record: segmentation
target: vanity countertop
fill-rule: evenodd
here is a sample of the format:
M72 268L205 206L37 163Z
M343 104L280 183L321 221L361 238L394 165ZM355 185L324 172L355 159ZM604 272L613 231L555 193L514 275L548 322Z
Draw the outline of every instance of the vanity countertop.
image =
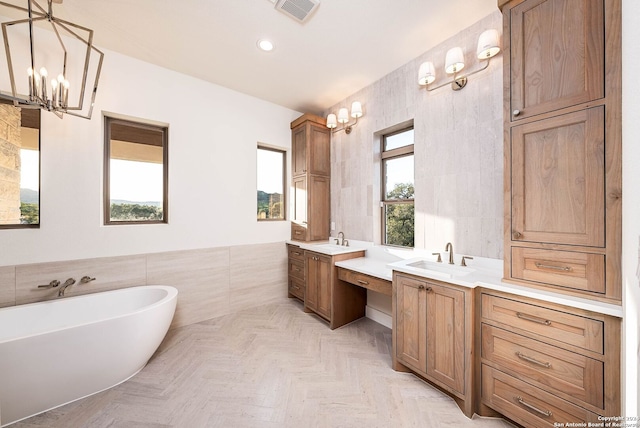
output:
M622 306L589 299L565 295L560 293L503 282L503 260L476 257L472 260L468 260L468 274L460 264L461 256L455 255L455 266L451 266L451 272L446 272L448 269L446 261L436 264L435 259L428 252L414 251L394 252L392 256L384 247L372 245L366 249L364 257L337 262L336 266L351 270L386 280L392 280L392 274L393 270L431 279L471 288L480 287L544 301L568 306L622 318L623 314ZM439 272L418 267L421 261L426 261L430 267L440 267L444 272Z

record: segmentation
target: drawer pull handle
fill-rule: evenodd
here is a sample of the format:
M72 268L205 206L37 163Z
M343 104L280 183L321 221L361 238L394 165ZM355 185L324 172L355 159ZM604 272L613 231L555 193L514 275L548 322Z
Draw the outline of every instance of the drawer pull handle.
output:
M519 318L528 321L548 326L551 325L551 321L540 318L517 312L516 315Z
M358 279L357 282L363 285L369 285L369 282L362 280Z
M542 410L524 401L521 396L518 396L514 397L521 405L533 411L546 417L551 417L553 412Z
M420 290L424 290L425 288L425 286L421 284L418 286L419 291Z
M515 353L517 357L528 362L547 368L551 368L551 363L547 362L542 362L535 359L519 352L520 351L516 351Z
M302 254L299 252L293 252L294 255L299 256Z
M297 290L300 290L300 287L295 285L292 285L292 289L293 288Z
M514 109L513 112L513 116L516 117L520 115L521 113L522 112L518 109Z
M301 235L302 233L302 232L297 230L296 232L295 230L295 234L297 235Z
M567 266L557 266L544 264L537 262L536 261L535 265L537 268L546 269L550 269L568 272L572 270L572 268Z

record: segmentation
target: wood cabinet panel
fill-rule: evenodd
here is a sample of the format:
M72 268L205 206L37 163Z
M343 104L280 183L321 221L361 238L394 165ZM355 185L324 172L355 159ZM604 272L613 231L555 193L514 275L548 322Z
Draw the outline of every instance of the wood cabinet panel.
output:
M293 214L292 222L299 226L301 228L306 228L307 220L307 211L309 203L309 197L307 191L307 176L301 176L299 177L294 177L292 184L294 189L292 194ZM300 236L292 236L292 239L298 239ZM304 233L306 234L306 229Z
M307 225L308 231L308 238L312 241L328 239L330 232L330 177L310 175L308 180L309 185L308 189L309 193L308 210L308 221Z
M482 294L482 320L499 323L537 336L544 339L550 339L557 343L569 344L587 350L601 354L604 352L604 326L602 321L542 307L518 301L490 295Z
M519 279L543 283L552 283L558 286L594 293L604 294L606 290L605 273L605 256L601 254L540 249L534 248L512 247L511 252L512 276Z
M510 51L511 107L512 121L594 100L604 98L605 50L604 23L604 0L529 0L513 7L510 11Z
M299 279L291 277L289 277L288 282L288 293L296 297L301 300L304 300L305 296L305 285L304 280Z
M316 175L330 176L331 170L330 143L330 131L325 126L311 125L309 128L309 138L312 143L308 146L310 151L309 162L309 174Z
M290 277L294 277L304 281L305 279L305 268L304 261L294 260L296 259L290 259L288 263L289 268L288 273Z
M464 375L465 353L465 304L464 293L460 290L431 283L427 283L425 292L427 301L427 341L426 345L427 351L427 359L426 372L428 376L443 383L461 394L465 393Z
M304 175L307 171L307 130L305 126L300 126L292 130L292 173L293 177Z
M483 364L482 369L482 399L483 403L496 410L503 413L516 422L527 427L550 427L565 426L570 422L576 423L585 422L598 422L598 415L583 408L575 405L545 391Z
M512 240L601 247L605 247L605 204L604 197L605 181L604 146L604 107L595 107L541 121L529 123L512 128L511 160L511 188Z
M482 338L482 358L494 363L506 372L515 373L517 377L548 389L558 395L570 396L599 408L604 408L604 362L553 346L498 328L483 324L481 332Z
M289 244L287 244L288 254L289 259L292 260L296 260L301 261L304 265L304 250L297 246Z
M427 365L426 361L427 357L427 317L426 310L427 306L424 282L398 275L396 289L396 322L394 330L396 337L396 356L399 361L421 371L426 372Z

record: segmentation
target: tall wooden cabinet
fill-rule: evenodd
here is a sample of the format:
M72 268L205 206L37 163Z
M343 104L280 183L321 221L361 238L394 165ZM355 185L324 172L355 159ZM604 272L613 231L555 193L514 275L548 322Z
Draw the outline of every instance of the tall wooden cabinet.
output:
M505 193L505 280L535 287L551 287L559 292L616 303L621 301L621 75L620 0L499 0L504 18Z
M328 240L330 231L330 132L324 119L313 115L305 114L291 123L292 135L292 182L293 192L292 196L293 216L291 224L291 239L301 241L307 241Z
M393 364L395 370L411 370L438 386L451 395L468 417L473 415L475 407L472 384L473 350L473 289L394 272L392 305L393 319Z

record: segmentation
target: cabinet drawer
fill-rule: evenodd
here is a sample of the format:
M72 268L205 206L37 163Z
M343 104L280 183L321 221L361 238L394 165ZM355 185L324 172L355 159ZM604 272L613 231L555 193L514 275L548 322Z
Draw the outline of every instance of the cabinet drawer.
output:
M483 403L513 420L524 426L537 427L544 427L565 426L570 422L598 422L598 415L564 400L497 370L482 364L482 399Z
M482 358L500 365L504 370L517 373L519 378L533 381L551 392L555 391L569 395L598 408L604 408L603 362L572 352L494 327L482 324Z
M305 266L303 261L293 260L290 259L288 265L289 267L288 272L289 276L297 278L303 281L305 280Z
M287 246L288 250L288 258L291 260L298 260L303 262L304 264L304 251L298 247L294 245L289 245Z
M288 281L288 289L289 293L293 295L302 300L304 300L305 294L305 285L304 281L293 277L290 277Z
M343 268L338 268L338 278L341 280L390 296L392 295L392 288L391 281L389 281L350 270Z
M603 321L588 318L509 299L483 294L482 299L482 316L485 320L497 322L516 329L522 330L526 333L532 333L540 337L551 339L559 343L564 343L602 354L604 350L604 344Z
M291 223L291 238L292 240L303 241L307 241L307 228L304 226L295 223Z
M593 293L605 293L605 256L601 254L596 254L540 249L512 247L512 278L556 285L562 287Z

